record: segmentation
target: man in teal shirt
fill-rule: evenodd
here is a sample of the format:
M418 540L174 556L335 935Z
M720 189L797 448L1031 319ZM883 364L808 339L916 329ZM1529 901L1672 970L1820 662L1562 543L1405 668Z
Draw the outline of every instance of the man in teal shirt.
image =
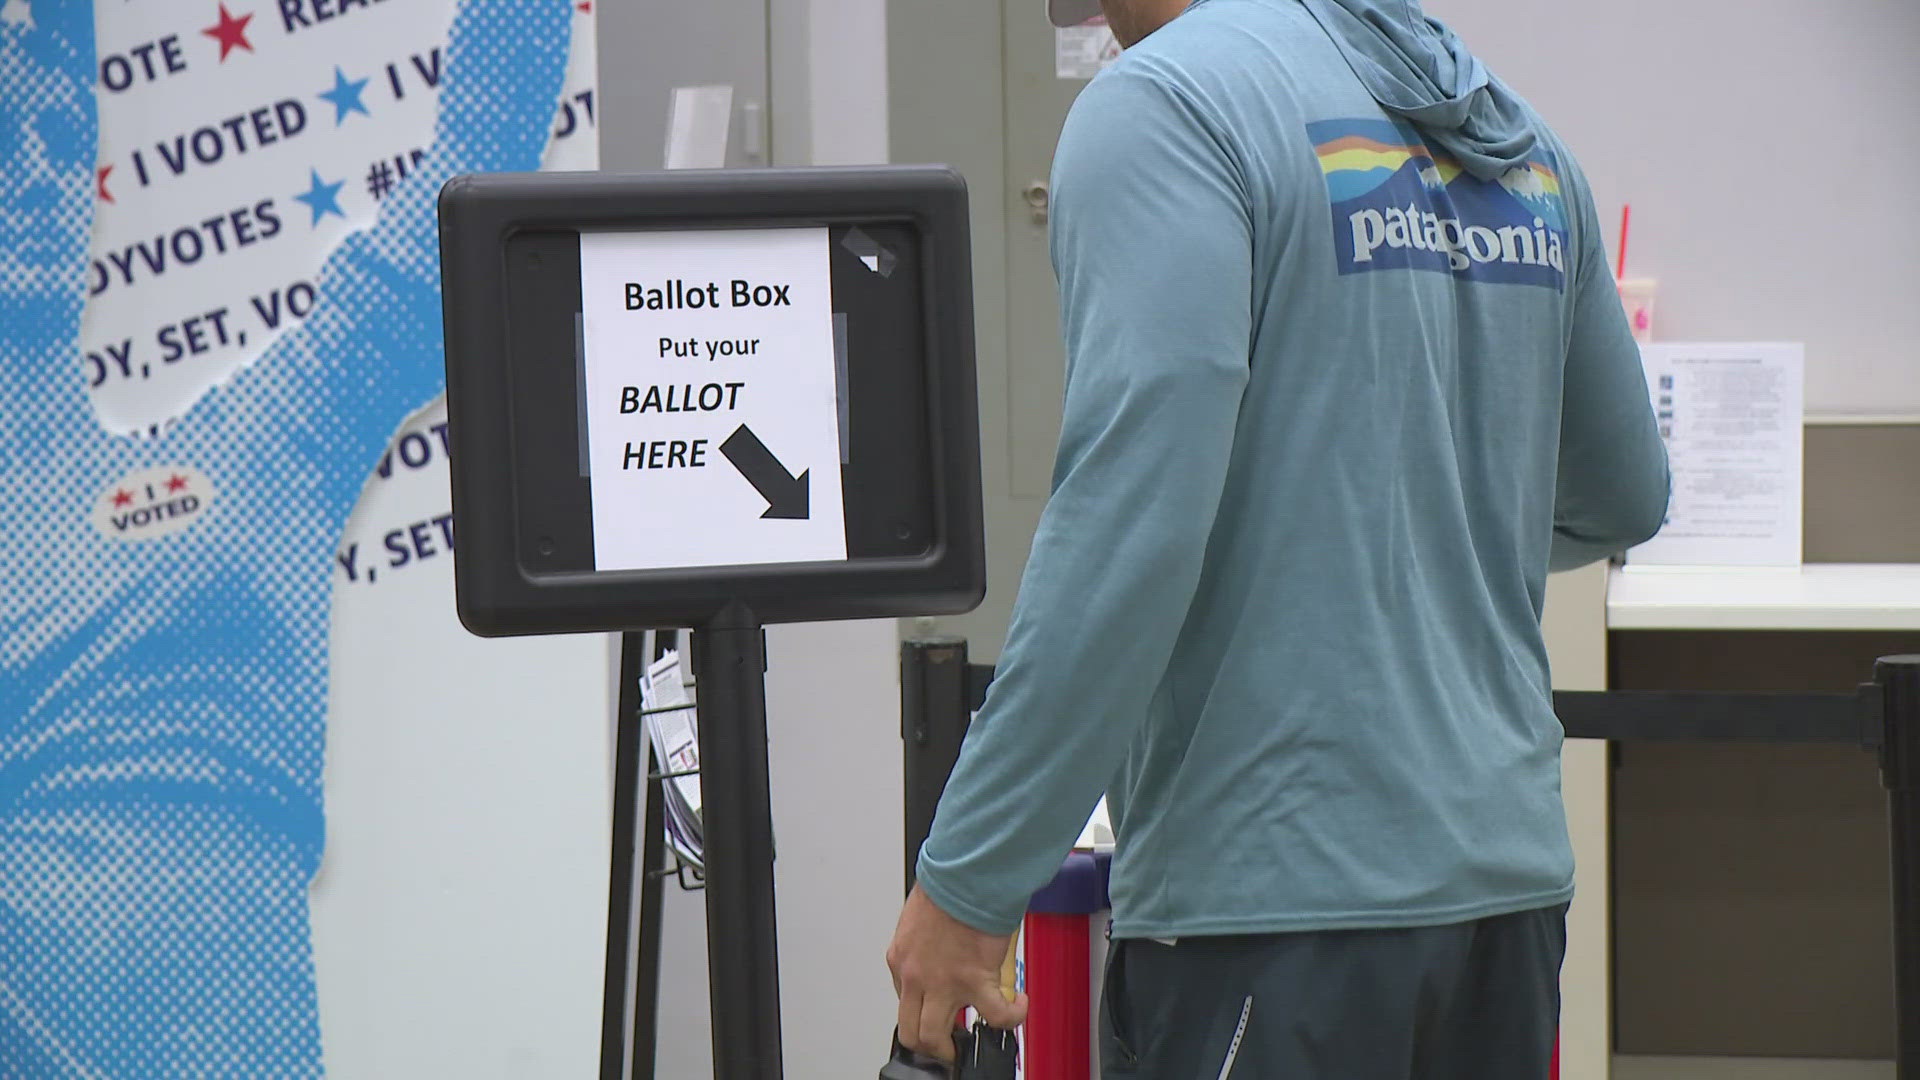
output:
M1101 793L1109 793L1117 839L1103 1057L1108 1077L1285 1077L1289 1080L1538 1079L1548 1073L1573 866L1560 791L1560 742L1540 621L1546 575L1621 551L1659 529L1669 495L1666 462L1631 336L1608 272L1592 198L1573 158L1537 115L1410 0L1103 0L1125 55L1084 90L1066 121L1054 164L1051 236L1069 368L1054 490L1037 533L997 678L946 790L888 959L901 995L902 1042L940 1054L956 1007L970 1004L1001 1026L1019 1021L1025 1003L1000 1000L994 971L1030 895L1049 880Z

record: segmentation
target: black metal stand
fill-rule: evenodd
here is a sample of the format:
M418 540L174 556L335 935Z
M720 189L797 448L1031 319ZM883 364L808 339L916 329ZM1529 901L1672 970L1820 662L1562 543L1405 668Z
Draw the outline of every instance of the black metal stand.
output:
M706 626L694 631L691 650L697 682L713 1059L715 1080L774 1080L782 1075L772 832L764 680L766 658L764 630L749 611L737 604L729 606Z
M1884 657L1875 665L1874 680L1852 693L1740 693L1617 691L1555 693L1554 704L1568 737L1624 741L1742 741L1846 743L1878 752L1889 801L1893 893L1897 1080L1920 1080L1920 655ZM982 705L994 668L969 663L964 640L906 642L902 652L902 734L905 745L906 859L908 881L972 714Z
M662 866L667 849L663 783L672 778L660 770L652 741L647 737L638 678L655 657L644 654L644 635L629 632L622 637L617 735L607 955L600 1080L655 1080L664 879L671 873ZM644 813L636 818L633 808L644 784Z
M703 887L707 904L714 1075L719 1080L778 1078L781 1066L771 824L764 693L765 634L746 611L730 607L714 624L693 634L691 663L699 682L699 733L706 869ZM646 730L637 686L648 663L639 633L628 633L622 643L601 1080L651 1080L655 1076L664 878L665 838L664 783L679 774L661 772ZM644 784L645 815L634 813Z

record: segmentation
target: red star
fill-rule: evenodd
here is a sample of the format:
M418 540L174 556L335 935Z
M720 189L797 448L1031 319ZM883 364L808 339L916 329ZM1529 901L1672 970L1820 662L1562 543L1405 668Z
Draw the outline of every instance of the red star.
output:
M590 14L592 10L592 4L591 0L582 0L576 5L579 11Z
M113 506L118 507L128 505L133 501L133 494L123 489L117 489L112 498Z
M219 6L220 20L215 26L203 29L202 34L217 39L221 48L220 59L223 63L231 50L237 47L250 52L254 51L246 36L246 28L252 17L252 12L236 18L229 13L222 2Z
M172 474L167 482L167 489L169 493L183 489L188 486L188 482L186 478L177 474Z
M112 204L114 200L106 186L106 179L115 167L110 164L97 168L97 195L99 199Z

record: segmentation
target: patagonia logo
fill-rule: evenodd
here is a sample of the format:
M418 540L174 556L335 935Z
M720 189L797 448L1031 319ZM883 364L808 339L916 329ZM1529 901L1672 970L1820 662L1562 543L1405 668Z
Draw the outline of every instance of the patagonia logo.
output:
M1377 118L1315 122L1307 126L1328 188L1340 274L1346 275L1381 270L1413 270L1446 273L1470 281L1532 285L1563 290L1566 277L1566 214L1558 173L1542 152L1493 181L1484 181L1465 171L1450 155L1427 146L1413 127Z

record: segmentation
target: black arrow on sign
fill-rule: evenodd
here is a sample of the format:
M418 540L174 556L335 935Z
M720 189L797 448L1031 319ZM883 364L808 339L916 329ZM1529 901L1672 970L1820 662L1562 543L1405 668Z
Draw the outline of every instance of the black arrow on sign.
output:
M721 451L743 476L770 504L762 519L809 519L809 507L810 471L804 471L797 477L792 476L785 467L744 423L721 446Z

